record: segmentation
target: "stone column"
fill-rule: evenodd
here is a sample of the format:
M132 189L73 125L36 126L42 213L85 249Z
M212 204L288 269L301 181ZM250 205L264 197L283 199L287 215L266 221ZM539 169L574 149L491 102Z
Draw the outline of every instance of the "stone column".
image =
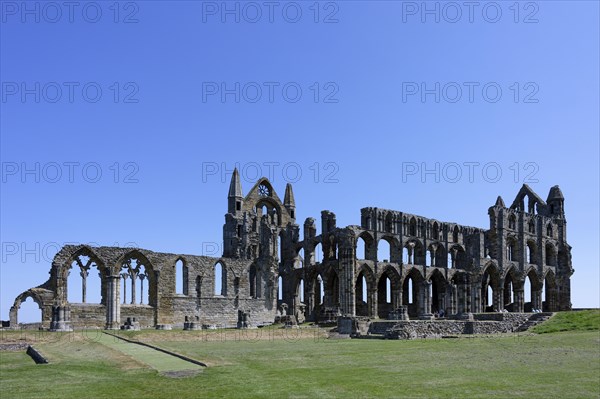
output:
M430 253L431 259L430 263L432 267L436 267L436 260L437 244L432 244L431 247L432 251Z
M52 315L50 327L50 331L72 331L70 320L70 307L67 305L53 305L52 308Z
M408 244L408 264L414 264L414 260L413 257L415 244L412 242Z
M84 268L81 268L80 273L81 278L82 276L82 303L86 303L86 289L87 289L86 285L87 277L89 273L88 269Z
M471 285L472 298L472 302L471 311L475 313L481 313L482 311L482 304L481 291L480 284L475 283Z
M144 281L147 276L144 274L140 274L139 276L141 284L141 293L140 304L143 304L144 294Z
M515 312L523 313L524 311L524 290L521 288L519 288L514 290L515 298L514 297L515 307Z
M130 274L131 282L131 304L136 304L136 281L138 272L133 270L131 270L129 274Z
M127 293L126 290L126 282L128 275L128 274L124 272L119 275L123 278L124 283L123 286L123 304L126 304Z
M352 247L348 245L341 245L344 243L340 243L339 254L341 267L338 270L340 298L340 310L343 316L355 316L355 305L356 301L355 294L355 280L353 252Z
M495 311L499 312L503 311L504 307L504 289L500 286L497 290L493 291L493 299L494 303L493 304Z
M433 317L431 310L431 289L432 285L431 281L424 281L421 286L420 293L419 297L420 297L419 309L420 311L419 318L430 319Z
M458 253L457 249L452 249L451 252L451 266L453 269L456 268L456 263L457 253Z
M372 317L378 317L378 293L377 289L373 289L372 291L369 291L367 296L368 298L368 302L369 316Z
M120 283L120 275L110 275L106 277L107 281L107 303L106 312L107 310L106 324L105 329L120 329L120 299L118 295L119 290L118 287Z
M314 288L315 290L314 284L311 284L308 288L308 294L309 295L305 296L305 300L307 307L308 312L307 313L307 318L313 318L310 320L315 320L315 295Z
M402 290L400 289L392 289L391 297L392 303L392 310L396 310L398 307L402 305Z
M449 300L447 306L447 311L448 315L453 315L457 313L457 289L456 285L451 282L448 286L447 289L447 295Z

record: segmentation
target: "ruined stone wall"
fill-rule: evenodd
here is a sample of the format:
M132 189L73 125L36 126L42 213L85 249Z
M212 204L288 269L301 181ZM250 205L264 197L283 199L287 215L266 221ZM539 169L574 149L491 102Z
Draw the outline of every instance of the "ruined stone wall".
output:
M73 328L81 329L90 328L104 328L106 324L106 306L98 304L86 304L70 303L71 311L71 324Z

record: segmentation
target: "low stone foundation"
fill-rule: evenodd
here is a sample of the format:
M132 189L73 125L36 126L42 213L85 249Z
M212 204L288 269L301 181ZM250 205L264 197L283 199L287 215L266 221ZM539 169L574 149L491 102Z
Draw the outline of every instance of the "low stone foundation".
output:
M366 336L393 339L440 338L446 336L453 336L467 334L494 334L524 331L522 327L531 325L532 321L544 320L552 315L552 313L536 313L532 314L520 313L503 313L491 314L473 314L471 318L465 320L455 319L411 320L384 320L380 321L362 317L339 317L338 322L338 334L349 334L354 337L362 337Z

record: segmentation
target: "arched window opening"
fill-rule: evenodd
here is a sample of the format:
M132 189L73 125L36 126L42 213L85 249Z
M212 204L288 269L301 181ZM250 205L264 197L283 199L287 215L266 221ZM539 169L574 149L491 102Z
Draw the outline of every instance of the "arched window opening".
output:
M458 226L454 226L453 231L453 243L458 243L459 239L459 230Z
M404 247L403 249L402 256L402 260L404 264L409 264L409 252L408 248Z
M304 267L304 250L302 247L298 252L297 256L294 262L294 268L297 269Z
M527 198L528 200L528 213L535 214L536 214L536 200L528 196Z
M364 238L360 237L358 237L356 247L356 258L358 259L362 259L362 260L366 259L366 244Z
M452 268L453 262L453 258L452 251L449 251L447 255L447 268Z
M315 246L314 253L314 259L315 263L321 263L323 259L323 252L321 243L319 243Z
M27 297L20 305L17 316L18 324L42 324L42 314L40 306L36 303L32 297Z
M80 303L99 304L102 302L103 294L102 274L97 265L89 256L81 255L74 259L68 272L67 281L67 301L74 303Z
M361 299L362 301L367 302L367 298L368 292L366 279L364 275L363 275L361 279L361 294L362 292Z
M302 278L299 283L298 290L298 297L300 302L303 303L304 303L304 281Z
M506 278L504 285L504 304L505 308L507 308L511 311L515 311L513 303L514 303L514 285L513 280L511 275L509 274Z
M278 248L278 258L280 263L283 262L283 255L284 251L283 248L284 242L284 238L285 236L283 231L281 231L278 238L279 243Z
M529 233L535 233L535 224L533 220L530 220L528 224L528 229Z
M223 288L224 284L223 267L221 263L217 263L214 267L214 295L216 296L220 296L224 295Z
M386 303L390 304L391 302L391 281L389 277L386 277Z
M408 284L408 304L413 304L413 298L413 281L412 277L409 277Z
M509 241L507 245L507 259L510 261L517 261L516 241L510 240Z
M150 304L150 276L145 266L140 259L133 257L122 262L121 275L122 288L121 297L123 305L128 303L133 305L140 304Z
M428 266L433 266L435 261L434 258L434 252L432 248L431 248L427 250L426 258L425 261L426 261L425 265Z
M516 219L514 215L510 215L508 219L509 223L509 229L517 230L516 229Z
M175 265L176 294L187 294L184 283L184 264L182 259L178 259Z
M390 261L391 257L391 247L390 243L386 240L382 239L378 241L377 256L377 260L381 262L386 262Z
M528 242L527 245L527 261L532 264L538 263L536 261L536 253L535 244L531 242Z
M527 275L524 284L524 302L527 303L533 303L532 290L533 292L533 284L531 279L529 275Z
M553 231L552 224L548 224L547 227L547 236L552 237L553 235Z
M255 298L257 298L257 273L255 265L252 265L250 268L249 273L250 297Z
M414 217L410 219L409 226L409 235L412 236L416 236L417 234L417 226L415 218Z
M279 276L278 279L278 300L283 300L283 280L282 276Z
M317 304L322 305L324 302L324 294L325 296L324 290L324 286L323 281L320 275L318 275L317 278L317 287L318 291L317 293L318 295L317 300Z

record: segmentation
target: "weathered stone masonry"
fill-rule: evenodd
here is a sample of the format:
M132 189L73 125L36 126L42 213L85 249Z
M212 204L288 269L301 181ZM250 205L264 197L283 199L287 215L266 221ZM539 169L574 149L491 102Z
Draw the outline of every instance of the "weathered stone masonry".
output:
M564 198L558 186L552 187L545 202L525 184L510 207L506 207L501 197L488 210L490 225L488 230L440 221L402 212L376 208L362 208L360 226L337 227L335 214L329 211L321 212L321 234L317 235L316 219L305 219L301 240L292 186L288 183L282 202L266 177L260 179L244 197L237 169L231 181L223 231L223 256L219 258L203 256L162 253L137 248L65 246L54 257L48 282L19 294L10 311L11 326L18 326L18 307L29 296L41 307L43 327L58 331L88 327L118 329L130 318L143 327L182 328L186 321L197 325L230 327L271 324L282 310L300 321L334 320L339 315L387 318L402 309L407 309L409 316L427 319L436 311L451 315L500 311L521 312L537 309L551 311L570 309L571 246L567 243ZM86 303L86 279L91 272L100 273L102 298L99 304ZM81 290L82 303L67 301L67 290ZM82 279L81 286L71 287L67 284L69 273L77 273ZM525 299L524 288L528 278L531 285L531 297ZM176 293L176 279L183 279L183 293ZM390 253L380 260L378 253L384 244ZM135 290L146 290L147 303L136 300L145 296ZM182 273L177 275L176 266L182 264ZM360 242L365 254L356 252Z

